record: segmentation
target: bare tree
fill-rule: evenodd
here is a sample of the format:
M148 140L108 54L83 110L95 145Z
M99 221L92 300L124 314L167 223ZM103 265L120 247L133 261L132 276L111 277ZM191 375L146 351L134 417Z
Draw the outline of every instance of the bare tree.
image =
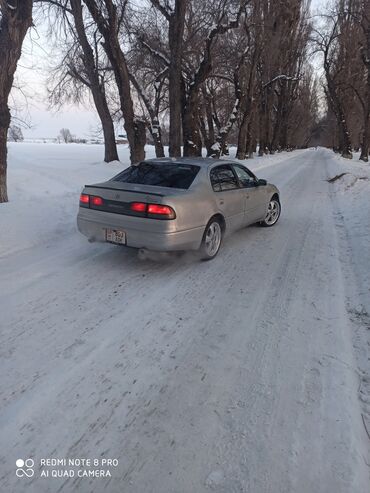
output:
M241 81L241 72L244 62L249 50L249 45L239 57L239 59L233 72L233 80L235 96L231 111L227 118L226 124L223 126L218 125L218 133L214 143L211 147L212 151L210 155L213 157L217 158L224 154L228 154L227 145L227 140L233 126L236 121L243 97L243 93ZM246 107L244 112L248 111Z
M241 118L239 124L236 158L243 159L252 155L253 151L252 133L253 123L252 118L255 117L255 102L257 98L256 90L257 80L257 64L259 59L261 44L260 40L261 36L260 23L260 6L259 2L254 2L253 9L249 20L252 25L250 28L245 22L245 29L247 37L246 57L244 65L244 84L242 81L241 94Z
M156 59L168 68L169 90L170 128L170 155L180 155L180 137L182 133L185 156L201 155L202 141L201 134L206 131L202 114L202 94L206 90L204 84L211 75L218 39L230 31L238 27L240 18L249 0L236 1L228 0L219 1L215 4L206 1L196 2L176 0L173 9L168 4L155 0L150 1L168 22L169 28L166 46L158 46L158 42L147 37L142 42ZM210 136L214 126L210 125ZM206 120L210 123L210 117Z
M338 148L344 158L352 158L352 147L349 129L350 114L347 95L349 83L348 78L353 54L350 53L349 46L350 38L348 28L348 16L344 13L343 8L332 12L330 15L325 16L326 24L324 28L320 30L315 30L315 43L318 51L322 52L324 70L326 82L324 89L328 104L332 113L336 116L337 130L337 142L335 146ZM342 8L343 4L342 0L338 0Z
M184 35L185 18L188 0L175 0L173 10L166 1L163 5L160 0L150 0L153 5L165 18L168 22L169 55L168 66L169 92L170 128L169 133L169 156L181 156L181 130L182 102L184 95L184 84L182 74L183 39Z
M136 107L138 112L142 111L142 119L147 122L147 126L152 138L155 148L156 157L164 157L164 152L162 133L161 117L168 109L168 59L164 60L158 57L153 57L149 47L146 44L146 39L150 37L151 43L154 40L164 36L164 32L167 27L166 21L162 22L162 16L158 13L156 9L146 9L143 7L134 11L130 16L130 21L128 24L128 29L131 34L131 44L130 49L127 53L127 58L132 86L135 90L138 101Z
M88 79L87 85L91 91L94 101L102 126L104 136L105 148L105 156L104 160L107 162L118 160L118 156L116 144L114 127L107 101L105 93L104 79L99 76L99 69L96 62L96 57L92 48L89 42L85 27L81 2L81 0L70 0L71 6L71 11L73 16L76 34L83 53L82 58L83 63ZM74 76L78 77L78 72L74 72Z
M121 46L120 39L121 35L120 31L125 14L125 10L127 5L126 1L119 2L119 7L111 0L84 0L90 14L103 38L103 45L114 75L119 95L121 109L124 120L124 125L130 147L130 157L132 164L145 159L146 127L145 122L136 118L134 111L134 107L130 82L130 74L125 54Z
M132 163L143 159L147 128L151 135L158 158L164 155L162 133L167 134L167 125L169 121L169 154L175 156L181 155L181 142L186 156L202 155L202 147L206 146L208 155L216 157L228 153L228 143L238 144L237 157L243 159L254 154L258 142L260 153L289 149L298 145L307 145L312 128L316 125L317 112L314 107L317 84L313 83L306 54L309 30L308 13L309 0L288 0L284 2L265 0L147 0L146 4L119 0L42 0L47 3L61 6L68 25L65 54L57 72L58 79L53 93L58 100L60 94L72 94L82 99L87 88L91 90L99 115L101 115L97 98L105 96L111 109L119 99L119 114L123 119L131 150ZM291 124L293 120L300 123L300 132ZM68 91L71 83L75 91Z
M14 79L14 75L21 52L22 45L27 31L32 24L32 8L33 4L32 0L0 0L0 203L8 202L7 187L7 136L10 123L10 113L8 105L8 100Z
M107 83L106 78L107 72L106 61L102 55L102 50L100 46L100 36L94 23L88 15L80 0L36 0L37 3L41 3L41 14L47 18L50 26L48 36L51 41L55 40L53 50L56 60L48 78L49 101L51 106L59 108L62 104L70 102L77 104L84 104L91 96L100 120L104 138L104 161L108 162L118 160L114 126L106 92Z
M151 98L147 93L145 89L138 80L137 76L130 74L130 79L137 92L139 97L143 103L149 116L150 122L148 126L155 147L156 157L164 157L164 149L162 139L162 133L159 121L159 116L160 94L163 81L157 80L153 83L155 93L153 102Z
M214 17L211 25L205 32L207 33L203 42L203 47L199 65L194 67L189 76L189 83L185 95L183 113L183 129L184 155L188 156L195 155L201 155L202 144L199 123L199 113L201 89L203 84L211 74L213 67L212 63L214 55L214 47L219 37L226 34L231 30L238 28L240 19L245 10L248 0L243 0L238 3L236 10L232 10L232 6L227 2L222 2L222 9L218 9L213 13ZM229 119L228 125L230 125L235 119L240 99L237 95L236 99L237 103L232 110L231 122ZM219 137L218 148L221 150L224 146L224 139ZM227 126L222 129L228 134ZM221 151L215 150L215 154Z
M370 130L370 3L362 0L336 0L331 13L325 16L327 23L326 29L317 30L317 43L324 56L324 66L327 83L325 89L329 108L328 113L324 121L329 121L334 114L336 121L336 127L330 131L330 126L326 125L324 134L326 139L332 142L334 150L339 150L344 157L352 157L352 147L357 150L361 147L360 159L368 162Z
M332 71L332 66L334 61L332 47L338 37L338 21L335 20L330 33L322 39L322 46L324 57L324 67L327 85L325 90L328 101L336 117L339 133L339 146L342 156L348 158L352 158L352 153L350 136L343 104L339 96L335 76Z
M61 140L65 143L71 143L73 140L72 135L69 129L67 128L62 128L60 131L60 136Z

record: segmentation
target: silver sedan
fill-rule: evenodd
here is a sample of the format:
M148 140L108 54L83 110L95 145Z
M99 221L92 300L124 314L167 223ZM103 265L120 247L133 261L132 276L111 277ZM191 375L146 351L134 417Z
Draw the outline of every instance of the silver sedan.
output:
M92 185L86 185L81 194L77 222L79 231L91 241L101 241L143 249L160 251L191 250L199 250L203 259L212 259L218 254L222 239L225 235L254 223L258 223L267 227L273 226L279 219L281 208L278 188L258 178L246 167L230 160L217 160L210 158L159 158L147 160L126 169L108 181Z

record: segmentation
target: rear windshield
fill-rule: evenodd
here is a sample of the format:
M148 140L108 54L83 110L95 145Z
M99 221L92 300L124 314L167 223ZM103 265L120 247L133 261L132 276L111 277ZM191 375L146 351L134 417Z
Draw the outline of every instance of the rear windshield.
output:
M147 161L135 166L131 166L118 175L113 178L112 181L156 186L183 189L188 189L199 171L199 166L175 163L153 162Z

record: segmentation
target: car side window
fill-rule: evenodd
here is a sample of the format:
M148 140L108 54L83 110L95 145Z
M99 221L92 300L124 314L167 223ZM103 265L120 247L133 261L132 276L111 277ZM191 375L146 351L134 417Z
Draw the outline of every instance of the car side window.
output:
M239 165L235 164L236 165L233 165L234 170L237 175L240 182L243 187L252 187L256 185L256 181L254 176L245 168Z
M221 165L212 169L210 174L210 178L213 190L217 192L220 191L230 190L240 188L236 177L230 165Z

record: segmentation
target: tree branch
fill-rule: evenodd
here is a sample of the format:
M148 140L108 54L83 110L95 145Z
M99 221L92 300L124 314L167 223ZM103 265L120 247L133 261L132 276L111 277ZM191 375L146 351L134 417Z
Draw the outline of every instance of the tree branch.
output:
M172 14L169 11L165 6L163 6L159 0L150 0L152 5L159 11L160 11L163 16L168 20L166 21L170 21L171 17Z

